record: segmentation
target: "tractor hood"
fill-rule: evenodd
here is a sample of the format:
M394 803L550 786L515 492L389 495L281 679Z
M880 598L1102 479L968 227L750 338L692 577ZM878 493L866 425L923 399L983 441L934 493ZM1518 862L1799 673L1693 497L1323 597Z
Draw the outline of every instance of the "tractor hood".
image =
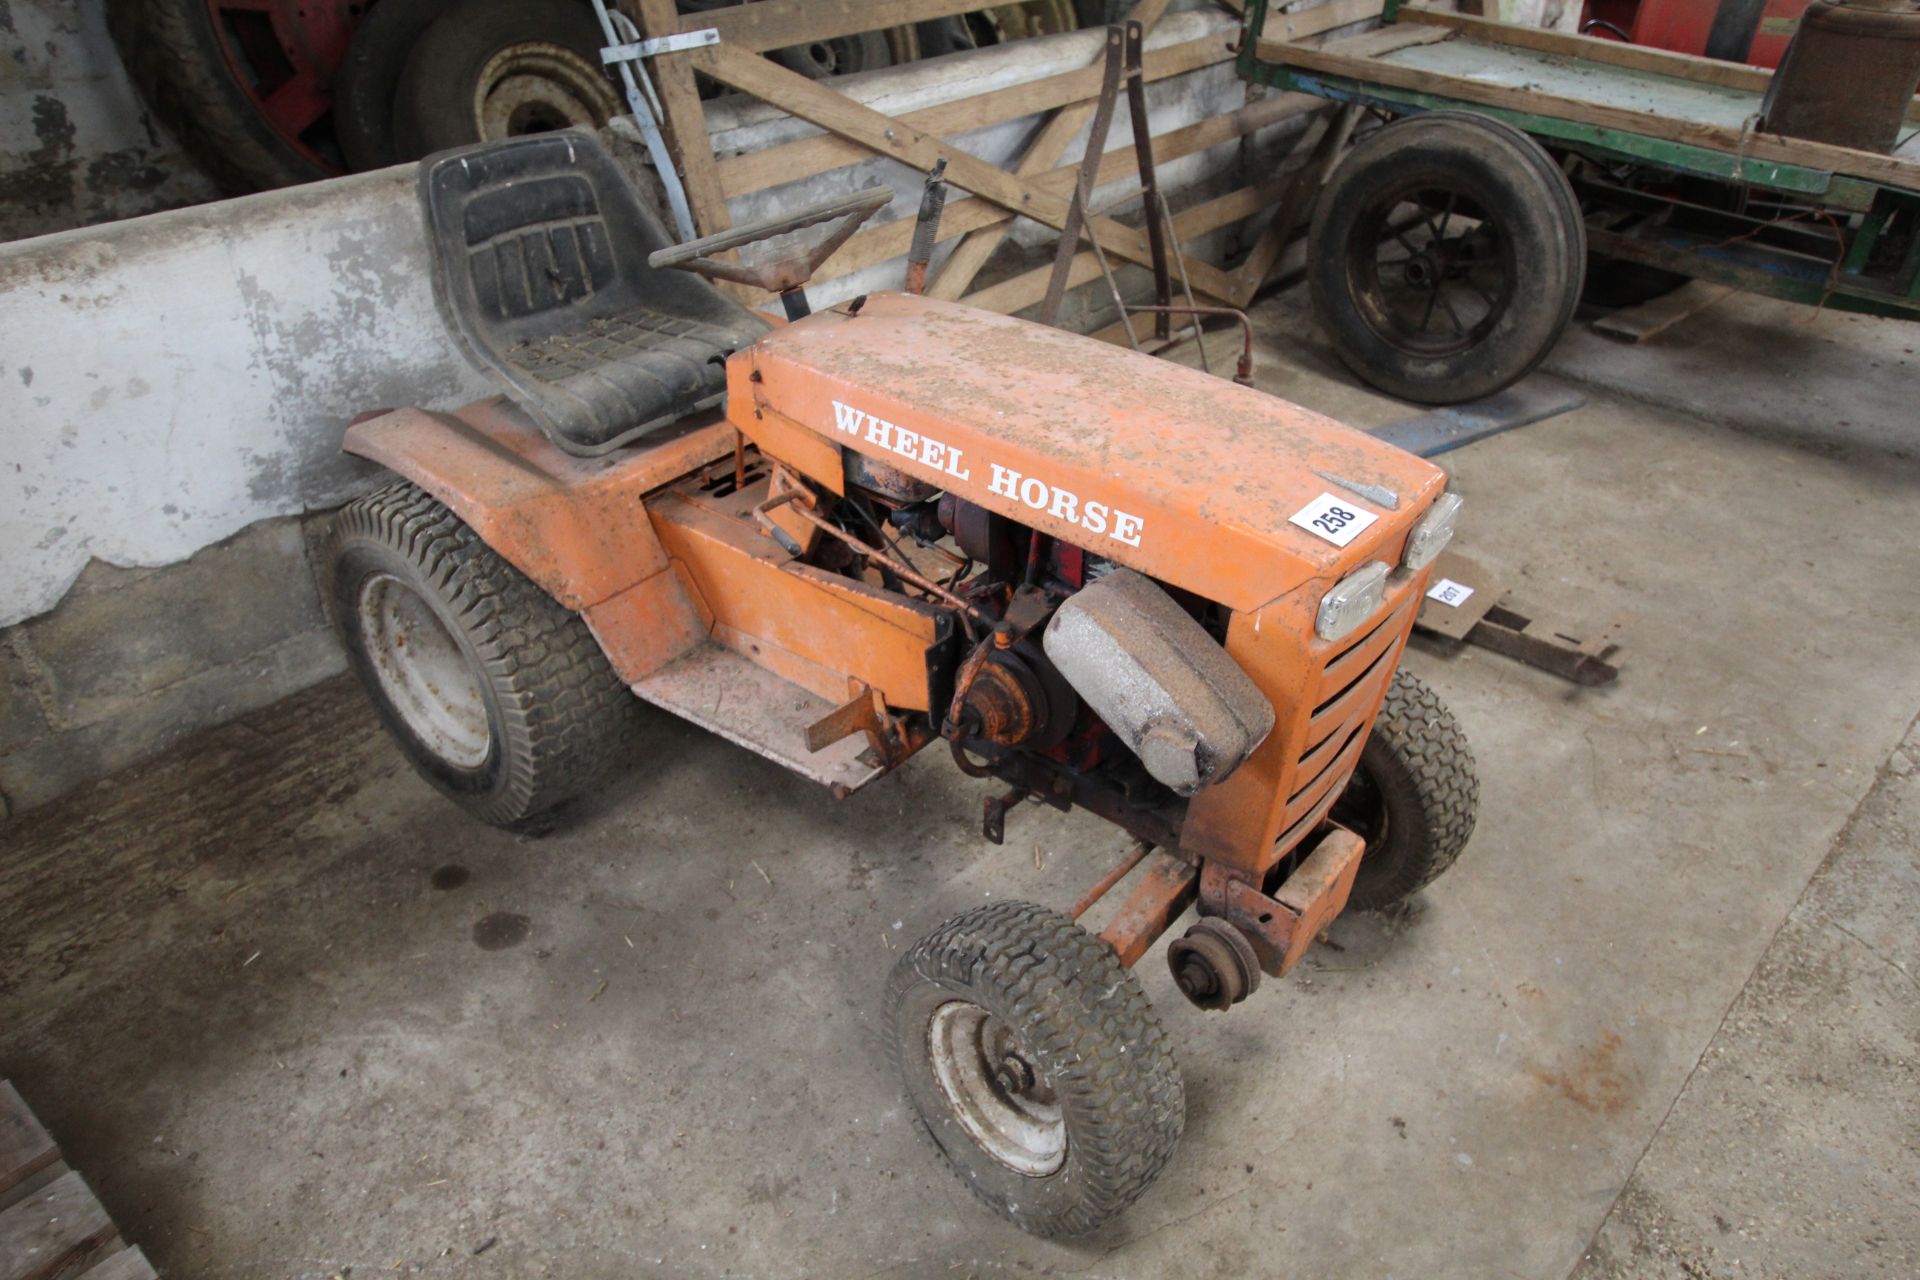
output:
M729 362L729 418L765 451L838 491L843 484L839 449L851 450L1143 573L1244 612L1256 609L1312 580L1336 578L1373 558L1396 564L1408 530L1444 488L1444 473L1426 461L1279 398L1105 342L948 302L891 293L870 295L858 312L825 311L766 335ZM1314 532L1311 514L1328 504L1346 509Z

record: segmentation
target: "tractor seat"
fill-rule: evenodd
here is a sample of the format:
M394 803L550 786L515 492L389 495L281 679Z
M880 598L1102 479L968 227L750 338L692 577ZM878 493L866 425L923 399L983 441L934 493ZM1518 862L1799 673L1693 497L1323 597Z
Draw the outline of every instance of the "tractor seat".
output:
M697 276L647 266L648 255L673 243L593 134L564 130L461 148L431 156L421 164L419 189L435 261L435 290L444 320L472 360L495 376L556 445L574 454L600 454L720 401L725 390L725 359L765 331L768 325Z

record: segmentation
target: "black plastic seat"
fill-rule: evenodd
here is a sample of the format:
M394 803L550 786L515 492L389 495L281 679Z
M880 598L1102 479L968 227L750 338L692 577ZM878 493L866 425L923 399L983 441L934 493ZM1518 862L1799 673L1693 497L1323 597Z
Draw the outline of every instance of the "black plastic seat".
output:
M718 402L725 389L725 358L766 331L766 323L697 276L647 266L648 254L673 243L593 134L566 130L442 152L422 162L419 189L435 257L435 290L444 318L471 358L494 375L558 446L578 454L598 454Z

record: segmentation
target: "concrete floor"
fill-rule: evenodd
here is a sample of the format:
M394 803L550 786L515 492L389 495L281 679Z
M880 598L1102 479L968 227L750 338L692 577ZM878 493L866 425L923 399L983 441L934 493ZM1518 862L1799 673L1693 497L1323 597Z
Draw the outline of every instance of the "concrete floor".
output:
M1734 300L1648 349L1622 349L1575 331L1551 371L1590 384L1588 408L1448 455L1469 512L1461 545L1569 624L1631 613L1629 667L1616 688L1583 691L1484 652L1412 654L1472 736L1483 782L1480 828L1460 865L1399 917L1346 917L1296 974L1227 1016L1203 1015L1177 997L1156 950L1141 971L1176 1045L1188 1085L1187 1137L1157 1187L1128 1216L1087 1241L1035 1242L981 1211L914 1132L878 1049L880 987L898 950L944 915L996 895L1067 904L1124 843L1093 818L1022 809L999 850L977 838L980 789L933 752L842 805L758 758L664 716L652 720L632 775L534 838L470 824L411 775L354 687L337 681L203 736L188 749L0 828L0 1062L122 1224L170 1276L254 1278L387 1274L670 1276L1208 1275L1622 1277L1911 1275L1920 1263L1920 942L1916 944L1920 686L1913 329ZM1340 377L1295 298L1261 309L1264 385L1367 426L1409 413Z

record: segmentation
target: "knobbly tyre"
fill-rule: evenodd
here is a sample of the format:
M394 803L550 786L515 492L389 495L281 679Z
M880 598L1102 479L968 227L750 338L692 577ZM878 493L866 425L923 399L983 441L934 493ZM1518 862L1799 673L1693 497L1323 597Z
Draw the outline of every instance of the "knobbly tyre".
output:
M462 345L507 391L454 412L379 410L353 422L344 445L398 478L342 510L328 543L328 592L350 655L383 719L425 778L485 822L518 824L592 787L616 767L646 702L668 709L848 796L938 742L966 774L998 782L982 827L992 841L1021 800L1088 809L1131 837L1131 849L1069 912L1005 900L953 917L903 955L886 988L887 1043L919 1120L968 1186L991 1207L1037 1235L1088 1232L1138 1199L1165 1165L1183 1128L1184 1094L1169 1043L1130 967L1193 905L1199 919L1166 949L1179 989L1204 1009L1228 1009L1292 965L1343 908L1402 900L1450 865L1472 830L1477 784L1457 725L1433 694L1398 666L1434 558L1450 538L1460 504L1432 465L1285 401L1094 340L912 294L874 293L811 316L801 289L817 264L889 198L884 188L676 248L590 135L558 132L445 153L423 164L421 184L443 314ZM750 269L722 252L821 223L832 229L813 251ZM773 326L679 266L780 291L790 322ZM1131 890L1097 936L1073 922L1138 867Z

